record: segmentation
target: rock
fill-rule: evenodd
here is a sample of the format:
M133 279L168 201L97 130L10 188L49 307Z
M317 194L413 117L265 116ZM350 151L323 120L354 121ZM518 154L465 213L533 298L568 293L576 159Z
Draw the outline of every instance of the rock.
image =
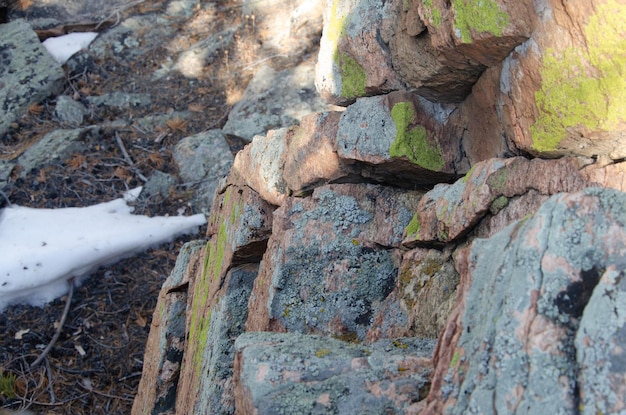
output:
M278 129L295 125L306 115L313 112L324 111L331 109L318 95L313 84L314 70L313 64L309 62L304 62L292 69L288 69L278 72L268 66L264 66L259 69L248 86L241 100L233 107L223 128L226 133L236 135L251 140L256 135L262 135L273 129Z
M68 96L62 95L56 98L55 115L61 122L66 123L74 127L80 126L83 122L84 116L88 114L88 110L81 103L74 100Z
M16 120L25 113L30 105L38 103L47 97L60 93L62 89L64 80L64 73L61 67L44 48L39 41L35 33L24 20L17 20L0 26L0 140L4 137Z
M328 112L324 113L315 113L304 117L298 127L289 130L286 135L286 147L284 157L283 177L287 186L294 195L303 195L317 187L344 178L352 173L357 174L357 169L353 169L349 164L340 159L337 153L337 133L341 112Z
M337 153L340 158L356 161L368 166L362 174L366 177L370 176L376 181L381 181L407 187L429 186L435 183L449 181L456 177L457 165L462 163L462 157L454 143L442 140L441 135L442 125L449 114L451 108L431 103L413 94L398 92L386 95L359 99L342 114L337 133Z
M306 199L288 198L274 213L272 233L249 304L251 311L246 326L248 331L261 331L265 330L323 334L345 339L363 340L372 324L372 317L396 284L400 254L398 250L403 227L409 222L412 207L416 206L420 196L418 192L393 189L371 185L344 184L316 188L311 197ZM403 313L397 313L400 319Z
M258 264L265 249L272 225L271 206L259 198L258 194L244 186L228 185L219 192L214 202L209 219L207 233L211 238L203 252L202 261L203 266L191 270L187 311L187 339L176 403L177 413L232 413L232 397L230 380L232 360L232 345L237 335L243 330L246 319L248 297Z
M622 17L626 12L626 6L616 1L573 1L566 4L555 0L551 0L536 6L536 26L530 39L516 48L489 77L488 83L494 85L493 94L482 94L480 88L473 88L484 104L496 109L484 114L491 119L488 124L500 126L488 132L490 137L505 137L511 147L536 156L553 157L564 155L605 156L616 161L624 157L624 151L620 143L624 140L626 114L622 104L625 87L621 81L626 61L623 54L614 52L622 48L624 27ZM469 106L465 111L470 116L475 113ZM475 141L485 138L476 136Z
M381 94L404 88L404 84L393 69L391 58L387 45L383 43L380 34L380 27L389 6L382 0L335 0L327 2L324 14L324 27L316 69L315 84L320 95L329 102L338 105L349 105L359 97Z
M616 279L625 265L626 215L626 195L614 190L593 188L578 193L554 195L531 217L511 225L490 238L475 240L457 262L462 281L456 308L439 340L435 353L435 373L425 414L455 413L509 413L514 408L522 408L526 414L577 413L580 409L607 412L621 404L621 352L610 348L617 340L625 319L621 307L608 309L608 305L620 298L622 290ZM619 374L614 377L610 368L613 361Z
M428 380L431 369L432 342L418 339L402 339L386 340L366 346L356 345L319 336L308 336L290 333L244 333L235 342L236 358L235 362L236 384L236 414L313 413L317 414L380 413L409 413L411 406L423 398L428 388Z
M120 111L133 107L146 107L150 105L152 101L152 97L148 94L129 93L115 92L116 93L105 94L98 96L91 96L87 97L87 101L91 106L100 107L106 107Z
M209 131L184 138L176 145L173 151L173 157L178 167L179 173L186 186L195 190L192 204L196 210L201 210L212 204L218 184L219 179L227 175L234 159L226 142L225 137L221 130L209 130Z
M68 130L55 130L47 134L40 140L27 149L18 159L17 164L20 168L20 177L23 178L34 169L41 168L54 162L63 161L73 153L79 152L84 149L87 141L94 139L99 133L99 129L95 127L87 127L87 128Z
M620 162L622 163L611 164L601 167L594 165L588 166L581 171L582 176L590 182L599 184L603 187L613 188L622 191L626 191L626 162Z
M431 1L395 2L398 15L393 21L401 23L390 37L389 45L393 59L394 67L405 81L421 95L437 102L460 102L470 93L472 86L486 68L499 64L512 50L530 37L536 20L534 11L530 2L519 2L504 0L494 0L479 2L455 2L451 8L444 0ZM427 31L418 33L413 28L416 21L425 27Z
M240 184L244 183L258 193L261 198L274 205L281 205L289 194L283 175L283 156L285 149L285 136L288 130L284 129L269 131L266 136L255 136L250 144L236 155L229 177L229 182Z
M141 199L146 199L152 197L158 197L165 198L169 197L172 188L177 185L177 180L171 175L157 170L153 171L148 180L143 186L140 196Z
M573 192L589 186L578 171L579 165L576 159L567 158L551 161L537 159L531 160L518 157L507 159L494 159L476 164L464 178L451 185L441 184L436 186L422 198L417 212L406 230L405 246L410 247L425 243L434 244L450 243L465 235L492 209L497 210L505 206L509 198L520 196L533 189L543 195L550 195L560 192ZM532 213L530 209L523 214Z
M323 2L314 2L303 0L292 1L285 3L279 0L243 0L242 14L247 24L253 31L267 54L271 54L278 63L283 63L298 61L308 53L317 49L322 31Z
M132 128L133 128L142 133L147 134L156 132L161 129L170 128L168 125L168 121L177 123L182 121L183 122L191 117L189 111L173 111L163 115L150 115L137 119L132 122ZM113 124L117 122L114 120Z
M175 267L161 288L146 347L145 357L151 357L144 360L142 376L133 405L132 414L139 414L150 413L155 414L166 413L174 409L182 361L185 350L185 338L187 295L187 287L189 283L190 269L200 266L201 254L205 243L198 241L186 243L181 249Z
M194 391L194 395L180 393L176 408L179 413L185 413L224 414L233 413L235 409L235 396L233 374L235 340L244 330L244 324L248 315L247 305L253 282L257 275L258 265L251 264L231 270L226 277L224 289L211 313L205 349L200 351L200 364L193 369L200 373L196 384L190 385L183 383L181 390Z

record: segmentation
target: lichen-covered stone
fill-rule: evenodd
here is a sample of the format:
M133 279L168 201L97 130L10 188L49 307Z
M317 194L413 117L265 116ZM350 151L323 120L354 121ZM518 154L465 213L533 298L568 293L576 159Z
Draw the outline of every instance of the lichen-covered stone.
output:
M397 185L406 182L406 187L413 186L426 185L449 180L455 177L456 167L462 157L454 143L441 140L442 127L451 109L444 106L433 104L413 94L397 92L382 96L362 98L345 110L341 117L337 134L337 153L340 158L363 163L363 174L378 180L391 182Z
M289 198L274 214L273 230L250 301L251 312L247 324L248 330L285 330L306 333L313 332L357 340L364 340L377 308L393 289L396 283L399 260L399 245L403 228L410 218L411 206L416 206L419 199L419 192L404 191L371 185L325 185L314 190L312 197L303 199Z
M235 347L236 351L237 395L236 414L278 414L282 413L297 414L409 413L411 406L423 399L427 390L431 366L432 341L416 339L388 339L365 346L352 344L319 336L308 336L295 333L245 333L236 340Z
M24 177L33 170L37 168L41 168L54 162L63 161L72 154L80 151L88 147L100 133L100 129L96 127L88 127L76 129L61 129L52 131L30 147L18 158L17 165L20 166L20 177Z
M346 105L352 103L356 98L388 92L405 88L393 69L387 46L381 41L379 28L388 8L383 0L334 0L327 3L324 15L324 27L316 69L316 87L321 96L329 102L338 105Z
M228 120L222 129L225 133L237 135L249 141L256 135L264 135L270 130L290 127L299 123L304 116L314 112L332 110L331 106L322 100L315 89L314 80L314 66L312 62L306 61L294 68L277 71L268 66L264 66L259 69L245 91L244 95L229 113Z
M210 130L195 135L183 138L174 148L172 154L182 180L188 188L194 189L195 196L192 201L192 206L199 211L207 209L213 202L218 185L218 181L229 172L234 160L233 156L226 141L224 134L221 130Z
M626 265L626 194L614 190L591 188L579 193L554 195L532 216L511 225L489 239L478 239L458 258L457 265L461 271L462 281L457 306L440 338L435 354L435 374L425 414L504 413L542 414L547 413L609 412L620 407L623 374L611 375L610 363L621 365L622 357L613 348L625 323L622 307L612 308L621 294L616 280Z
M0 139L3 138L17 118L24 114L30 105L38 103L47 97L60 93L63 86L64 73L61 67L46 50L40 42L36 34L25 20L18 19L12 22L0 25Z
M284 128L277 130L271 130L264 136L255 136L250 144L236 155L229 178L233 183L244 183L258 193L263 199L272 204L278 206L282 204L289 193L283 174L286 136L288 129Z
M492 159L477 164L461 179L451 185L443 184L437 185L421 199L417 212L406 231L405 246L412 247L419 244L430 243L438 244L451 242L470 232L477 223L499 204L506 203L501 197L508 198L517 197L533 190L543 195L550 195L560 192L568 192L580 190L589 185L578 170L579 162L575 159L564 158L550 161L537 159L531 160L518 157L507 159ZM527 213L532 213L530 205Z
M186 243L181 249L175 267L162 286L152 320L150 332L146 346L144 364L141 379L133 406L132 414L164 414L174 409L186 339L185 332L186 325L187 287L189 282L190 270L199 265L201 260L200 254L205 244L199 241Z
M230 270L225 279L225 286L221 292L218 301L213 307L210 314L206 338L201 340L203 347L199 364L199 375L195 383L188 385L195 394L191 395L180 393L177 400L176 409L178 413L213 414L232 414L235 409L233 376L234 348L235 339L243 332L248 313L248 299L258 271L258 264L250 264Z
M207 233L210 239L202 253L202 266L191 271L187 310L187 339L177 401L177 412L182 413L197 413L193 408L197 405L205 409L208 405L229 406L227 393L223 401L217 402L215 396L228 385L226 378L213 379L214 374L206 374L206 367L224 368L226 363L216 357L229 349L228 339L222 339L225 330L234 336L239 334L234 327L244 328L248 289L256 272L256 265L260 260L266 246L272 222L272 207L248 187L229 184L215 198L208 221ZM199 385L208 385L212 382L222 385L207 395L202 395L207 391Z

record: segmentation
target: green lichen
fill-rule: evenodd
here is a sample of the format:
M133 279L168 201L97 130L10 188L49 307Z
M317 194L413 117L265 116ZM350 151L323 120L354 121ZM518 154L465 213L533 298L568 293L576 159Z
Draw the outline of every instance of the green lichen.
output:
M407 349L407 344L402 342L402 341L395 339L392 342L392 343L394 346L394 347L402 349Z
M548 152L556 150L561 142L567 136L569 128L582 127L590 131L610 131L620 123L626 121L626 37L626 5L619 4L614 0L610 0L605 4L598 6L595 14L589 17L589 22L585 27L586 48L570 47L563 50L547 49L544 54L541 68L542 86L534 95L539 114L531 129L533 149L538 152Z
M409 238L418 238L419 233L421 225L419 217L419 213L415 213L413 217L405 229L405 233L408 239Z
M468 183L467 182L473 173L475 169L475 165L473 166L472 166L462 179L463 184L464 183Z
M0 375L0 395L4 396L7 399L12 399L16 397L15 388L16 379L17 379L15 374L8 372L2 372Z
M423 0L424 9L426 16L430 21L430 22L436 29L440 26L442 22L442 18L440 10L436 7L433 7L432 0Z
M363 96L365 95L366 89L367 76L365 71L361 65L356 60L344 53L340 54L337 54L335 61L341 72L341 80L342 84L341 91L341 96L345 98L351 98Z
M321 358L329 354L330 354L330 350L327 348L321 348L317 350L315 354L318 358Z
M459 352L455 352L451 360L449 368L450 366L451 370L452 368L456 367L460 359L460 355Z
M502 168L496 172L491 175L487 180L487 185L489 186L493 193L499 193L503 192L506 186L508 176L508 172L506 168Z
M504 28L508 26L510 19L509 15L500 9L497 1L491 0L454 0L455 22L455 27L458 31L458 35L463 43L472 43L471 31L480 33L487 32L497 36L501 36Z
M505 196L501 196L497 198L492 202L490 207L490 211L494 214L498 213L501 210L508 205L508 198Z
M415 111L411 102L401 102L394 105L391 111L391 115L396 125L396 137L389 149L389 153L391 157L407 157L411 162L431 171L438 171L444 167L445 163L441 149L438 143L432 143L425 128L420 125L412 126L415 121Z

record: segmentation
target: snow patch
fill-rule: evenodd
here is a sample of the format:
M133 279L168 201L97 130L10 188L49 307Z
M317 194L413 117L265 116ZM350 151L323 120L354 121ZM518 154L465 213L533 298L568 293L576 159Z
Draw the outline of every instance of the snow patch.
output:
M127 201L135 200L140 190L135 189L126 193L123 198L89 207L52 209L37 209L13 205L0 210L0 299L0 312L10 304L25 303L36 306L41 306L68 292L68 279L84 277L100 265L109 264L162 243L170 241L183 234L196 233L199 227L207 222L203 214L184 217L149 217L131 214L133 208L127 205Z
M46 39L42 44L59 64L63 64L73 55L80 50L88 47L93 40L97 37L98 33L96 32L76 32L65 35Z

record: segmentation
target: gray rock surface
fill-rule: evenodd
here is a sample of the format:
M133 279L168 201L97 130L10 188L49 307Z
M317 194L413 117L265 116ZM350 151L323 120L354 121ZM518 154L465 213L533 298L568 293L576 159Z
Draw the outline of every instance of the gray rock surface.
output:
M433 341L414 339L388 339L365 346L357 345L319 336L308 336L295 333L245 333L235 341L237 384L237 414L276 414L287 413L291 414L408 413L412 405L421 399L427 390Z
M66 123L74 127L80 126L83 122L84 116L88 114L87 108L82 104L65 95L62 95L56 98L55 115L62 123Z
M396 285L399 257L398 247L404 226L408 223L412 206L416 206L420 196L418 192L396 190L372 185L345 184L324 186L316 189L310 199L289 198L274 213L272 234L250 302L250 307L257 311L249 316L247 328L252 331L273 329L279 331L325 334L347 339L364 340L373 322L372 318L380 305ZM397 318L401 320L406 317L399 311Z
M302 117L310 113L332 109L327 103L320 98L316 91L313 83L314 67L311 62L304 62L294 68L281 71L276 71L269 66L264 66L259 69L247 88L242 98L233 108L223 129L225 133L233 134L251 140L256 135L261 135L272 129L277 129L298 124Z
M459 264L463 271L460 301L441 337L435 357L437 363L426 414L504 413L555 414L613 412L622 405L622 353L611 347L618 343L624 323L623 306L606 308L623 296L618 277L626 265L626 194L609 189L592 188L579 193L554 195L531 217L513 224L488 239L476 239Z
M0 25L0 139L8 132L13 122L26 111L31 104L38 103L45 98L60 93L64 82L64 73L61 67L52 57L41 44L35 33L25 20L17 20L9 23Z
M69 130L56 130L47 134L40 140L26 150L18 159L17 163L20 167L20 177L24 177L34 169L43 167L50 164L67 158L70 154L84 150L86 143L98 133L98 128L92 127Z
M205 247L205 242L193 241L185 244L181 249L175 266L163 285L159 294L158 307L159 312L153 316L150 333L146 347L146 351L151 353L154 358L144 361L144 370L138 395L133 407L134 411L157 414L166 413L175 407L176 395L185 347L187 292L179 288L189 283L188 268L197 261L198 253Z
M195 209L202 210L212 205L219 179L227 175L229 170L233 163L233 156L225 140L224 135L221 130L212 130L184 138L174 147L173 157L178 167L181 179L188 188L194 189L195 194L192 203Z

